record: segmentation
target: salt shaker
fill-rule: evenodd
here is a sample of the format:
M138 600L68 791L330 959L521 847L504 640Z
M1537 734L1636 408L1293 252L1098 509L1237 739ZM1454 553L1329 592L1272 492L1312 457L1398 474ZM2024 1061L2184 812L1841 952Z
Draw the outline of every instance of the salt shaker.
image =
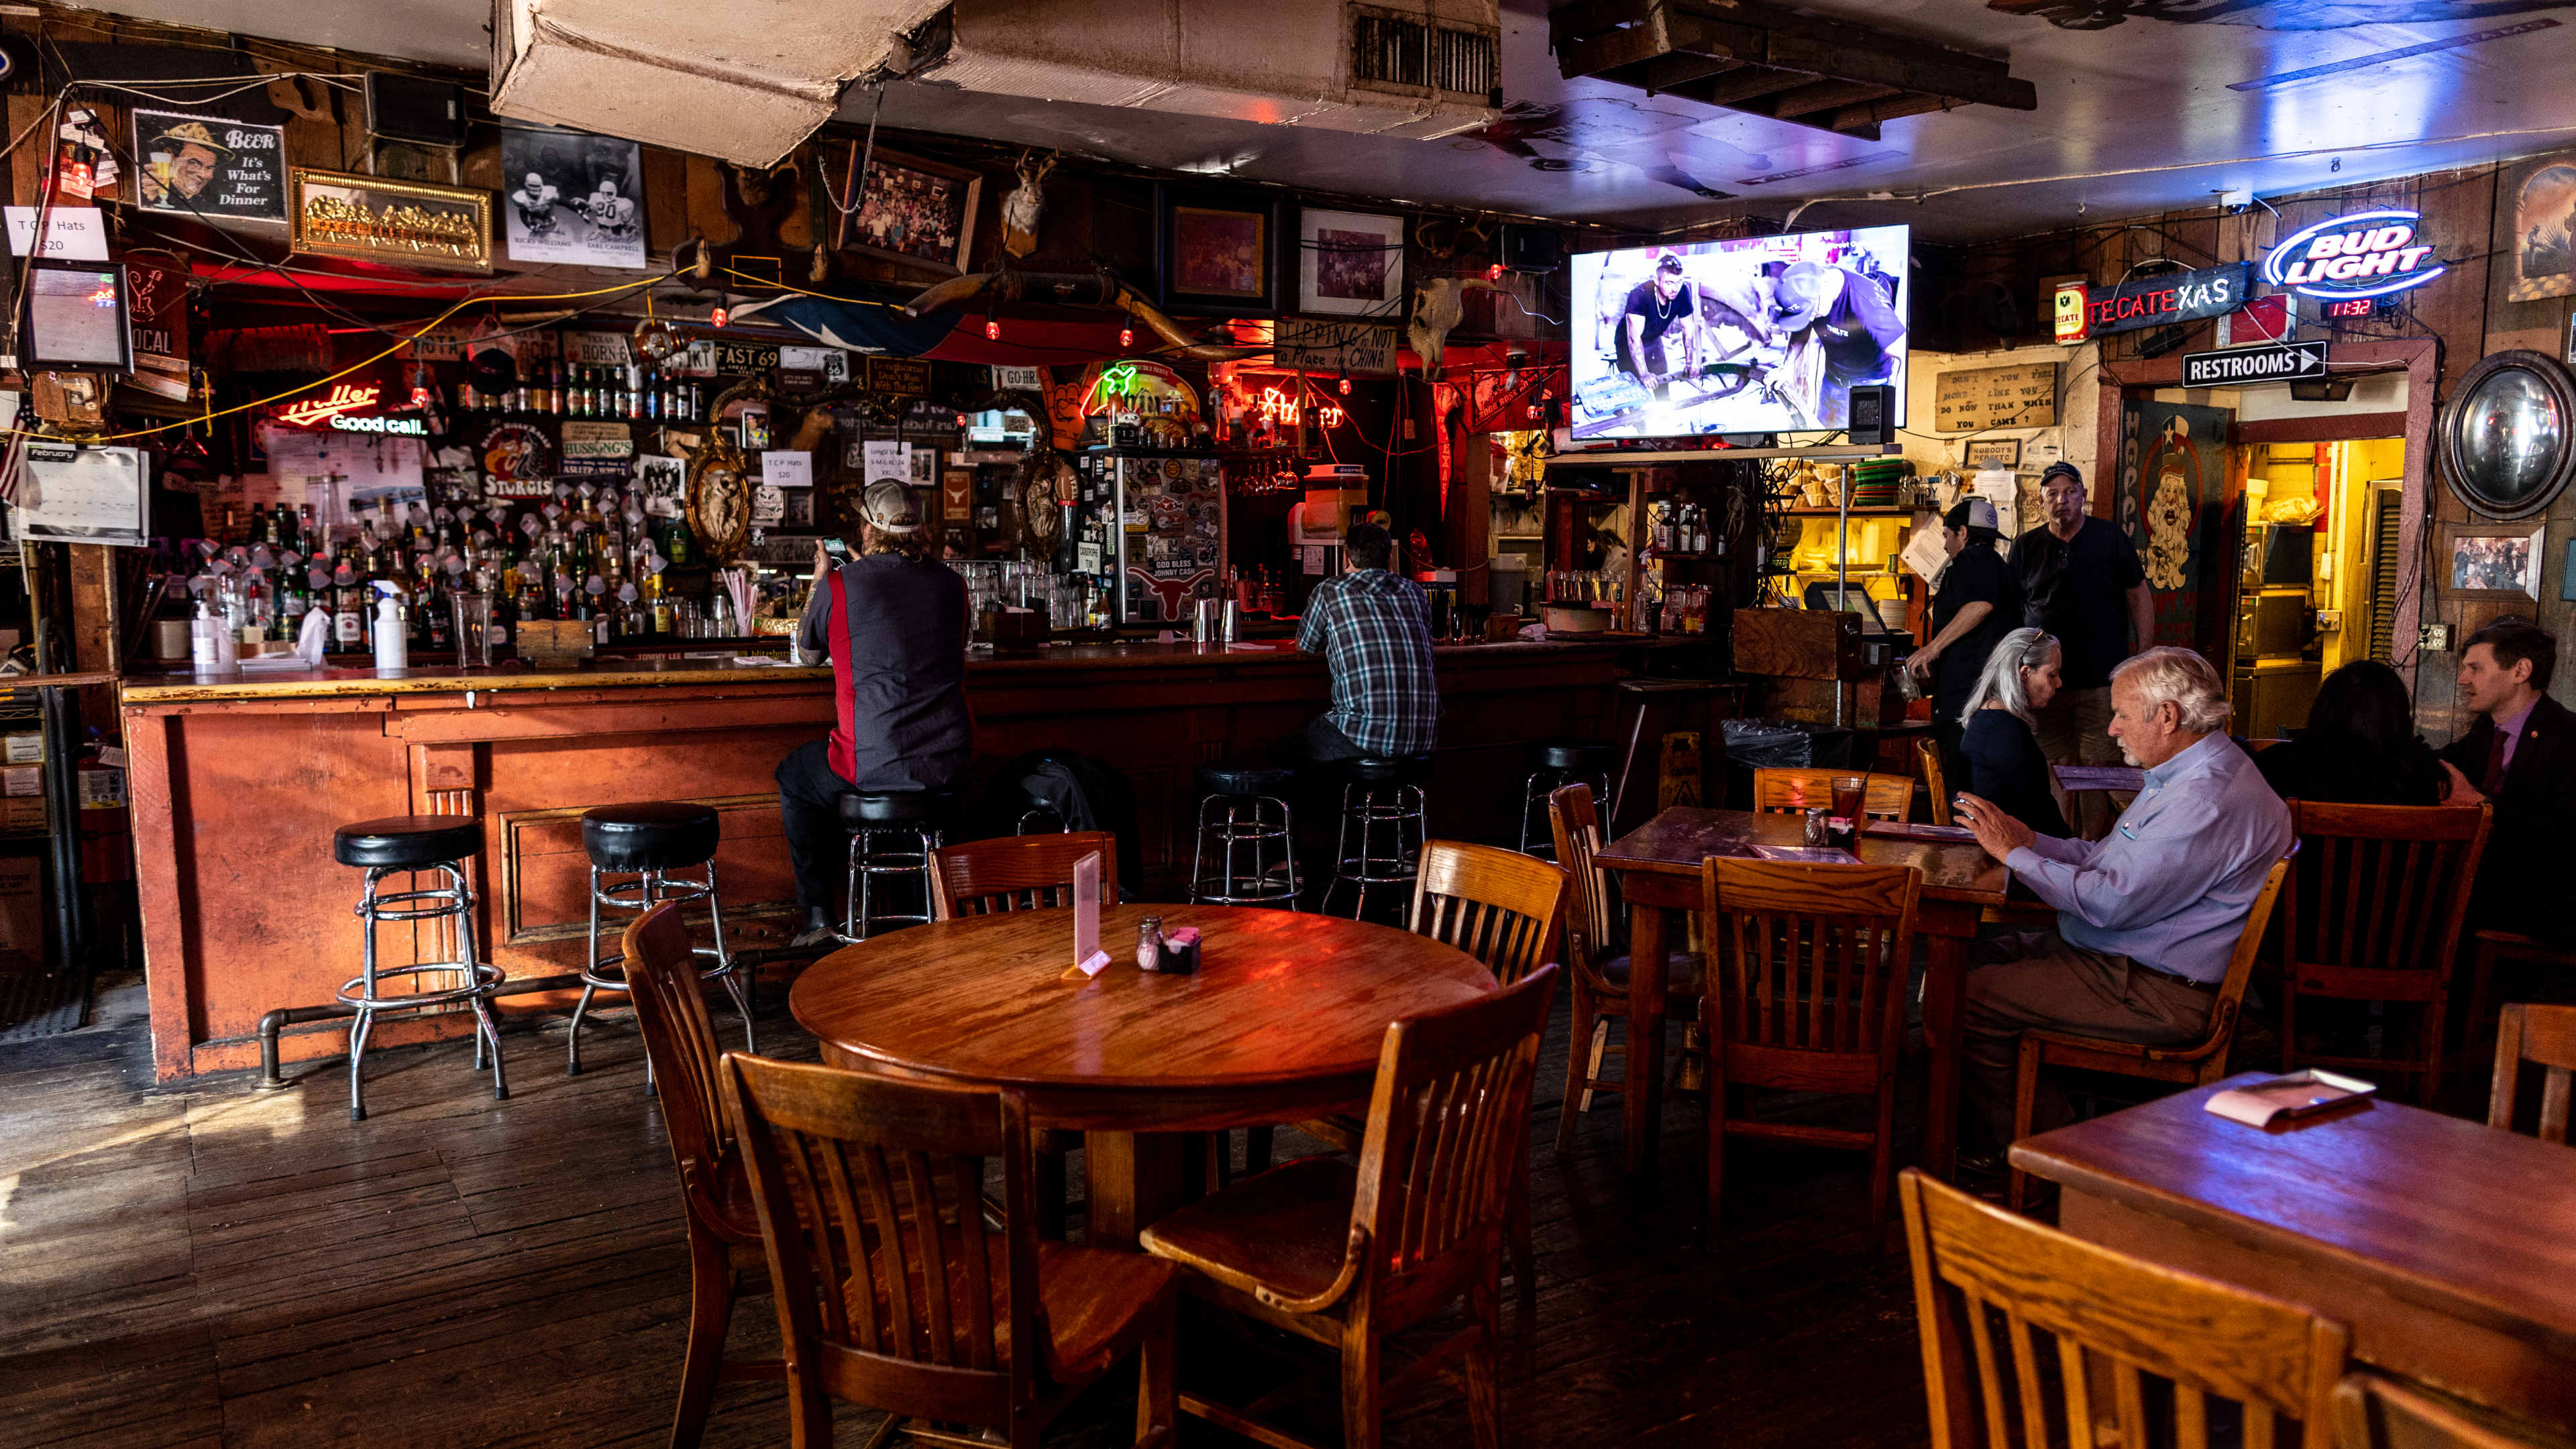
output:
M1147 916L1140 923L1135 958L1140 970L1147 972L1160 972L1163 944L1160 916Z
M1811 807L1804 812L1804 841L1810 847L1821 847L1830 844L1830 811L1823 807Z

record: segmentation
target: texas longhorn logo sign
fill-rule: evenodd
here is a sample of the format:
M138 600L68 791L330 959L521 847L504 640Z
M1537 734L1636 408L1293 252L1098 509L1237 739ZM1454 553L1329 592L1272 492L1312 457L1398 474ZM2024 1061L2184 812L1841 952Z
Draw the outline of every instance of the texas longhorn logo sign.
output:
M2375 210L2333 218L2298 231L2273 248L2263 263L2263 277L2268 283L2319 298L2375 297L2423 285L2442 275L2448 268L2434 259L2435 247L2418 239L2419 213L2409 210Z

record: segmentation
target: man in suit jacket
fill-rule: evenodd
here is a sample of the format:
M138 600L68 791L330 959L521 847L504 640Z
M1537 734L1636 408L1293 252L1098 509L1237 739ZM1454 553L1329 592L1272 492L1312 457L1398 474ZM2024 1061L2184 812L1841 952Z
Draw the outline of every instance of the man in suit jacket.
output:
M2576 827L2576 715L2546 695L2557 652L2554 636L2525 619L2507 616L2470 635L2458 676L2458 699L2479 716L2467 732L2440 752L2449 786L2445 804L2493 803L2494 819L2469 912L2471 926L2520 932L2562 946L2576 940L2576 913L2566 908L2563 895L2576 868L2576 845L2568 833Z

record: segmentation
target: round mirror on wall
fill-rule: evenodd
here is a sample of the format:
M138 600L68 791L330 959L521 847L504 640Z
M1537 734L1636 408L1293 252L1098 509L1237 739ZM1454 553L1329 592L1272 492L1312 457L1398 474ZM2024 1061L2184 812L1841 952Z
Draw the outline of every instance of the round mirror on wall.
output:
M2545 510L2576 473L2576 381L2556 359L2533 351L2507 351L2482 359L2462 378L2437 426L2437 444L2451 488L2479 514L2499 521L2523 518Z

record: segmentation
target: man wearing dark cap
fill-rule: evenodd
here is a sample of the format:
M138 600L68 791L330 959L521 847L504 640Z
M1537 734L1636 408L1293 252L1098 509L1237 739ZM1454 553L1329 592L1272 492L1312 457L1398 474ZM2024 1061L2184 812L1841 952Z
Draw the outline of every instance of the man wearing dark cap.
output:
M2061 642L2063 685L2049 705L2037 712L2035 724L2039 748L2052 762L2108 766L2121 762L2117 746L2109 735L2111 671L2125 659L2155 643L2152 595L2134 545L2116 524L2087 514L2087 494L2081 472L2068 462L2053 463L2041 477L2048 525L2019 535L2007 562L2024 598L2024 626L2044 629ZM2110 828L2111 802L2103 791L2085 791L2062 800L2067 818L2082 839L2098 839Z
M844 793L931 790L949 785L964 776L972 754L972 722L963 691L964 658L972 624L965 581L954 571L926 557L929 533L908 487L895 479L878 479L862 492L861 554L834 569L821 542L815 550L812 594L799 627L799 642L809 654L827 654L833 667L838 720L831 737L797 747L776 769L782 812L805 927L794 944L809 945L833 938L831 920L848 843L837 804Z
M1778 335L1796 339L1809 331L1824 355L1822 386L1813 425L1822 428L1848 427L1850 390L1853 386L1887 381L1893 373L1896 354L1906 332L1905 320L1896 313L1888 292L1875 280L1842 267L1800 260L1787 266L1775 283L1774 318Z

